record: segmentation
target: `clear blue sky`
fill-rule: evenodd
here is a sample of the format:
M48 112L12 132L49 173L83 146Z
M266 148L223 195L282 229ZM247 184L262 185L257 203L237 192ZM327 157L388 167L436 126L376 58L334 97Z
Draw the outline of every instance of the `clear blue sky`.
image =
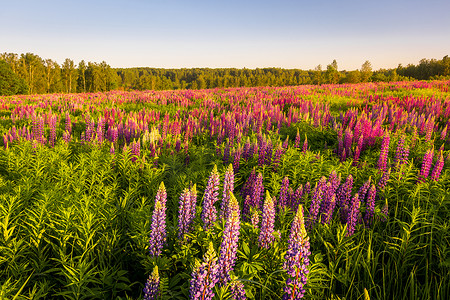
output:
M43 58L51 58L60 63L66 58L71 58L77 63L82 59L95 62L105 61L114 67L132 67L141 66L171 68L192 67L235 67L239 68L274 67L312 69L321 64L324 68L336 58L340 70L359 69L365 60L370 60L374 69L394 67L398 64L417 63L423 58L441 59L444 55L450 55L450 0L352 1L342 0L292 1L282 0L264 1L224 0L220 1L158 0L96 1L34 0L30 1L12 0L0 0L0 52L34 53Z

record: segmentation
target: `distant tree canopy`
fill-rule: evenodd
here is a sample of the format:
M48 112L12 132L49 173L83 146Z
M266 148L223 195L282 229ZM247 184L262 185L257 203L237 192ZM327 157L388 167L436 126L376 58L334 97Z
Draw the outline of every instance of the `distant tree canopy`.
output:
M107 91L116 89L133 90L159 90L182 89L194 89L261 86L281 86L315 84L355 83L373 81L424 80L443 78L450 78L450 59L446 55L442 60L430 59L422 59L417 66L410 64L405 67L400 65L395 69L381 69L373 72L371 63L367 60L363 63L360 70L338 71L338 63L334 59L324 70L320 64L313 70L270 68L245 69L227 68L212 69L208 68L172 69L150 68L146 67L138 68L111 68L104 60L100 63L80 61L77 66L74 61L68 58L61 65L50 59L43 59L32 53L21 54L9 53L2 53L0 57L0 95L24 94L91 92Z
M8 63L3 60L0 60L0 95L8 95L23 94L27 92L28 88L24 80L15 74Z

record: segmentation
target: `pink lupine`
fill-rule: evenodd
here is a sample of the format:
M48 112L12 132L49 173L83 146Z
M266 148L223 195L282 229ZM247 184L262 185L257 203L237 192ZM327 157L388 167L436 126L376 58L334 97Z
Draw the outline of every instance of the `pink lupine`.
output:
M387 167L387 161L389 149L389 145L390 137L389 133L386 133L383 139L381 149L380 155L378 163L378 169L385 171L386 171Z

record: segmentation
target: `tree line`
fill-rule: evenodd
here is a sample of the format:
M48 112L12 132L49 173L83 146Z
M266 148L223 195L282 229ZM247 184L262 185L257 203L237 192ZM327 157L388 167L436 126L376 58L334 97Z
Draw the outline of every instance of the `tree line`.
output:
M372 81L426 80L442 78L450 78L450 59L447 55L440 60L434 59L422 59L418 65L408 64L405 68L401 65L393 69L381 69L373 72L370 61L365 61L359 69L350 71L344 70L339 71L336 59L324 68L320 64L313 70L270 68L243 69L229 68L197 68L167 69L143 67L139 68L112 68L104 61L98 63L81 61L77 64L72 60L68 58L60 65L51 59L44 59L32 53L21 54L9 53L1 53L0 58L0 95L26 94L63 93L88 92L103 92L117 89L128 90L160 90L183 89L195 89L262 86L280 86L314 84L356 83Z

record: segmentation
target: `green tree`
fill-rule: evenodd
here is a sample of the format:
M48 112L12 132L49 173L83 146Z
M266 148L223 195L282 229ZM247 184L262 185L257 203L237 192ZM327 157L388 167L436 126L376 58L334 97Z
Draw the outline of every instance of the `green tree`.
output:
M367 60L366 60L361 67L360 73L361 75L361 80L362 82L366 82L370 80L370 76L371 77L373 73L372 71L372 67L371 63Z
M333 60L333 62L331 64L327 65L327 69L326 74L327 82L331 84L336 84L339 82L340 76L339 71L338 73L338 68L336 60Z
M77 74L75 65L72 59L66 58L63 64L62 65L62 76L66 93L71 93L76 91L76 84Z
M86 72L87 66L84 60L81 60L79 64L78 65L78 70L77 87L77 91L85 93L86 91Z
M27 92L28 88L25 82L25 80L16 75L12 70L9 64L5 60L0 60L0 95L7 95L24 94Z

